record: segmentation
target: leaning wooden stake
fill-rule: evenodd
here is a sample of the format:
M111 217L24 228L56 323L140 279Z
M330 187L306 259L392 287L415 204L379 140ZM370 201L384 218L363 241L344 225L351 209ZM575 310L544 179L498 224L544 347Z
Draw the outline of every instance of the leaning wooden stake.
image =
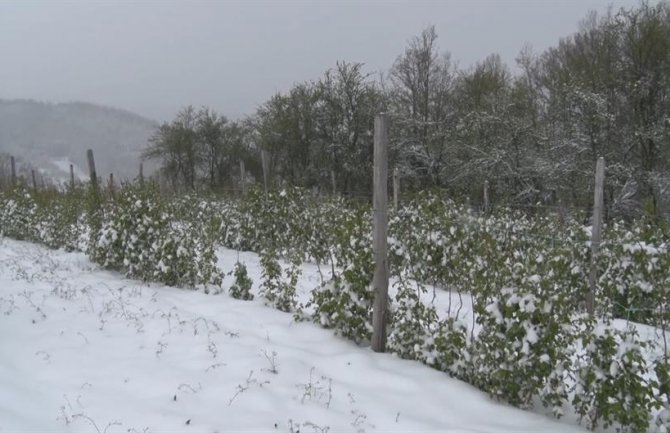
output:
M36 174L34 169L31 169L31 174L33 190L37 190L37 185Z
M375 295L373 307L373 333L371 343L372 349L376 352L385 352L386 334L388 287L389 280L388 275L387 228L388 224L387 205L387 195L388 157L387 153L388 141L388 116L383 113L375 117L374 130L374 157L373 180L374 189L373 196L373 238L375 265L373 284Z
M595 296L597 273L597 261L601 238L601 229L603 210L603 199L604 177L605 167L604 158L600 157L597 161L596 167L593 214L593 218L591 244L591 263L589 279L589 291L586 298L586 305L587 311L592 317L595 307Z

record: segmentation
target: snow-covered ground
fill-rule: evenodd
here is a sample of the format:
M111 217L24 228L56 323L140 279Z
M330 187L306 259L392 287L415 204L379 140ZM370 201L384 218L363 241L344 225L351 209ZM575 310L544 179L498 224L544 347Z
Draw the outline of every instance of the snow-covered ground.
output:
M58 183L70 184L70 164L72 164L74 175L76 180L82 180L87 177L87 173L74 163L66 157L51 159L47 169L42 170Z
M0 238L0 433L38 432L228 432L232 431L335 432L411 432L579 432L581 428L500 404L470 386L420 364L360 348L309 322L295 323L290 315L265 307L260 299L250 302L234 300L225 294L211 295L133 281L97 268L82 254L53 251L27 243ZM321 281L315 265L304 265L300 288L302 299ZM260 270L256 254L241 253L256 288L260 282ZM228 272L239 255L233 251L221 250L220 266ZM229 287L233 278L228 276L223 285Z

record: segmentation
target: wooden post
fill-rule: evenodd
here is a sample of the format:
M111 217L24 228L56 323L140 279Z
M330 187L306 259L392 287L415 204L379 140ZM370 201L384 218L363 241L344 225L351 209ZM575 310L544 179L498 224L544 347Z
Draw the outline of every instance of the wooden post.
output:
M558 214L559 224L562 226L560 227L564 226L566 219L566 213L565 208L563 205L563 201L560 197L558 200Z
M337 190L336 177L335 170L330 170L330 175L332 194L336 196Z
M261 149L261 160L263 173L264 189L266 196L268 192L268 157L266 151L263 149Z
M240 160L240 174L241 190L243 197L246 193L246 180L245 165L243 160Z
M393 206L395 211L397 212L399 208L399 198L400 182L399 175L397 167L395 167L393 173Z
M597 273L597 260L601 237L601 228L603 209L603 199L604 177L605 165L603 157L599 157L596 165L595 182L592 231L591 248L591 267L589 277L589 291L586 298L586 306L588 314L593 316L595 307L595 296Z
M489 184L488 180L484 180L483 199L484 202L483 205L483 210L485 214L488 214L490 208L489 205Z
M87 152L87 156L89 169L91 186L96 190L97 190L97 175L95 165L94 157L92 149L88 149Z
M35 170L33 169L31 169L31 174L33 190L37 190L37 184Z
M17 179L16 174L16 167L15 160L14 156L10 156L11 176L11 183L13 188L16 184Z
M371 342L372 350L376 352L385 352L386 334L388 287L389 279L387 265L388 258L387 245L387 229L388 223L387 206L388 156L387 152L388 144L388 117L385 113L375 117L374 130L374 157L373 180L374 189L373 194L373 238L375 265L373 284L375 295L373 307L373 333Z
M74 187L74 181L75 183L74 176L74 171L73 164L70 164L70 187L73 191Z

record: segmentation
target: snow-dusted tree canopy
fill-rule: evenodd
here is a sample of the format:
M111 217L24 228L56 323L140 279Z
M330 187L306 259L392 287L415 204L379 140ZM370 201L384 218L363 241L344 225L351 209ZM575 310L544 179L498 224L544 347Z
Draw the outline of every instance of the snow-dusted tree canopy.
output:
M262 179L260 151L265 150L271 180L352 195L370 194L371 181L373 120L382 111L392 114L391 165L399 169L405 192L434 187L447 188L456 195L481 200L483 182L488 179L494 200L514 204L559 204L587 207L590 203L595 162L602 155L607 163L606 203L610 212L627 215L645 210L667 213L669 192L670 72L670 4L662 2L657 5L642 4L635 9L588 15L577 32L541 54L524 47L513 69L494 53L468 69L459 69L446 51L441 50L435 29L431 26L409 41L388 72L379 76L365 72L363 63L339 62L315 81L297 83L290 91L272 96L246 122L228 122L206 110L198 113L188 107L170 124L166 124L156 133L150 155L161 158L170 177L192 188L199 184L224 187L237 172L237 159L242 158L255 179ZM187 128L195 132L190 139L177 139L170 151L168 143ZM195 145L195 157L189 157L190 145Z

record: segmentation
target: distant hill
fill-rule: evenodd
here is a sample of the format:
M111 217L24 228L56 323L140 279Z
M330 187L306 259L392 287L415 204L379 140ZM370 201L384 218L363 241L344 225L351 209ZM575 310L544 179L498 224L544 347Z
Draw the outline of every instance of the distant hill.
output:
M127 111L81 102L51 104L29 100L0 100L0 152L5 152L16 156L38 168L47 176L60 180L69 179L69 163L75 164L75 173L80 176L87 173L86 149L93 149L96 161L96 169L100 177L108 177L111 172L118 179L133 179L138 173L141 153L158 124L154 121ZM154 165L145 163L145 174L153 171Z

